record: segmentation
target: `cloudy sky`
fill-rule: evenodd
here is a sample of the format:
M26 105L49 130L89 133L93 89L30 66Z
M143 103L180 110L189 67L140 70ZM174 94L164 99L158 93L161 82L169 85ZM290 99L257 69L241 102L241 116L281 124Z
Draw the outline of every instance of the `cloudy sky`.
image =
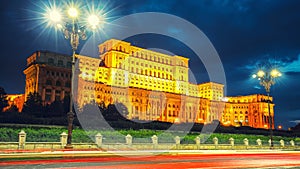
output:
M156 12L170 14L188 22L204 33L214 47L224 68L226 80L226 95L231 96L266 92L255 79L251 79L251 75L259 68L266 63L270 63L284 73L270 91L276 105L275 112L275 119L276 125L282 125L286 128L295 125L295 121L300 120L300 106L299 102L300 94L300 1L296 0L190 0L183 1L179 0L149 0L145 1L137 0L120 0L100 1L94 0L94 6L104 11L106 18L106 22L97 34L101 34L96 43L111 38L113 29L123 27L112 23L121 18L128 15L146 12ZM0 5L1 31L2 35L0 65L0 86L4 87L7 93L24 93L25 77L22 72L26 67L26 58L36 50L48 50L67 54L71 54L69 43L58 33L45 22L43 13L54 4L58 7L63 7L63 3L59 1L29 0L1 0ZM190 36L196 33L181 25L170 25L173 20L157 25L150 25L154 28L158 28L163 33L146 33L129 37L125 39L139 47L156 49L190 58L190 68L198 84L209 80L205 66L195 51L186 43L175 37L164 36L168 33L176 34L188 41L194 41ZM148 23L154 23L161 17L154 17L147 20L132 23L139 23L141 28ZM84 51L86 42L82 41L78 51ZM92 6L89 1L76 1ZM221 67L216 62L215 67Z

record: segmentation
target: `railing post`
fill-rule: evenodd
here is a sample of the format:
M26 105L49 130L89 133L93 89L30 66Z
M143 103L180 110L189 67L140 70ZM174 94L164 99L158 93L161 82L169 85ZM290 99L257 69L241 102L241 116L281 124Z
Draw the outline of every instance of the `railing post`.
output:
M246 146L246 150L249 145L249 141L246 137L243 141L244 141L244 145Z
M216 137L214 137L213 140L215 147L216 149L218 145L218 138Z
M295 143L292 139L290 142L291 146L295 147Z
M230 145L233 147L234 147L234 139L231 137L229 140Z
M99 133L98 132L95 136L95 142L98 147L101 147L102 143L103 136Z
M198 150L200 148L201 140L199 136L198 135L195 139L196 145Z
M128 133L125 137L126 141L127 146L128 145L132 145L132 136L129 134Z
M158 137L155 135L154 135L151 137L152 141L152 142L154 149L156 149L158 144Z
M262 140L261 139L257 139L256 141L258 146L261 147L262 145Z
M22 130L18 133L19 139L19 144L18 148L20 149L24 149L25 148L26 138L26 132L25 134L24 130Z
M272 143L271 139L269 139L268 141L270 148L272 144Z
M281 147L285 147L284 139L283 141L281 138L280 143Z
M179 149L180 143L180 138L181 137L177 136L173 139L175 140L176 148L177 149Z
M67 134L64 132L59 135L61 136L60 139L61 145L62 147L66 146L67 142Z

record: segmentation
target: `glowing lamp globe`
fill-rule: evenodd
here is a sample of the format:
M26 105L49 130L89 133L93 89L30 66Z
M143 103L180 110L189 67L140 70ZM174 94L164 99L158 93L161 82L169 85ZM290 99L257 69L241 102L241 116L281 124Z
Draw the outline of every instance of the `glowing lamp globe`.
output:
M281 74L278 70L274 69L273 69L270 74L271 74L272 77L277 77L281 76Z
M49 19L54 22L59 22L61 20L61 16L59 12L55 10L51 11L50 11L49 15Z
M260 70L259 72L258 70L257 76L259 77L263 77L265 75L264 71Z
M99 23L100 21L98 17L99 16L94 15L90 15L88 18L88 23L91 25L92 29L96 29L96 27Z
M73 7L68 10L68 15L73 18L76 18L78 16L78 12L76 8Z

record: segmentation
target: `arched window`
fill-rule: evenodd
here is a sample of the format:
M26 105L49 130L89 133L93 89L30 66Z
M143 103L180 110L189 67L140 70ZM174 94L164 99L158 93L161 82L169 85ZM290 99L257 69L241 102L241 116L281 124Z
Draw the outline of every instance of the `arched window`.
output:
M58 60L58 66L63 66L63 61L62 60Z
M49 58L48 60L48 64L54 64L54 59L53 58Z
M56 86L61 86L61 82L60 81L56 81Z
M46 82L46 85L52 85L52 82L49 78Z
M70 82L66 82L65 85L65 87L71 87L71 83Z
M71 62L67 62L67 68L71 68L72 67L72 63Z

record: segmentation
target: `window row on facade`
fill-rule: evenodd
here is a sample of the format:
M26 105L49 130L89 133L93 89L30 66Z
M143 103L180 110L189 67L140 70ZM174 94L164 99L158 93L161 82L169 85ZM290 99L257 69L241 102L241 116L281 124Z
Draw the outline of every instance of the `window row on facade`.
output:
M58 80L54 81L56 80L47 79L46 81L46 85L51 86L63 87L67 87L70 88L71 87L71 83L69 81L67 82L63 82L62 80Z
M71 78L71 73L56 72L47 70L46 75L49 76L58 77L67 78Z
M51 65L61 67L71 68L72 65L71 62L67 61L65 64L63 60L58 60L56 63L54 58L48 58L48 65Z

